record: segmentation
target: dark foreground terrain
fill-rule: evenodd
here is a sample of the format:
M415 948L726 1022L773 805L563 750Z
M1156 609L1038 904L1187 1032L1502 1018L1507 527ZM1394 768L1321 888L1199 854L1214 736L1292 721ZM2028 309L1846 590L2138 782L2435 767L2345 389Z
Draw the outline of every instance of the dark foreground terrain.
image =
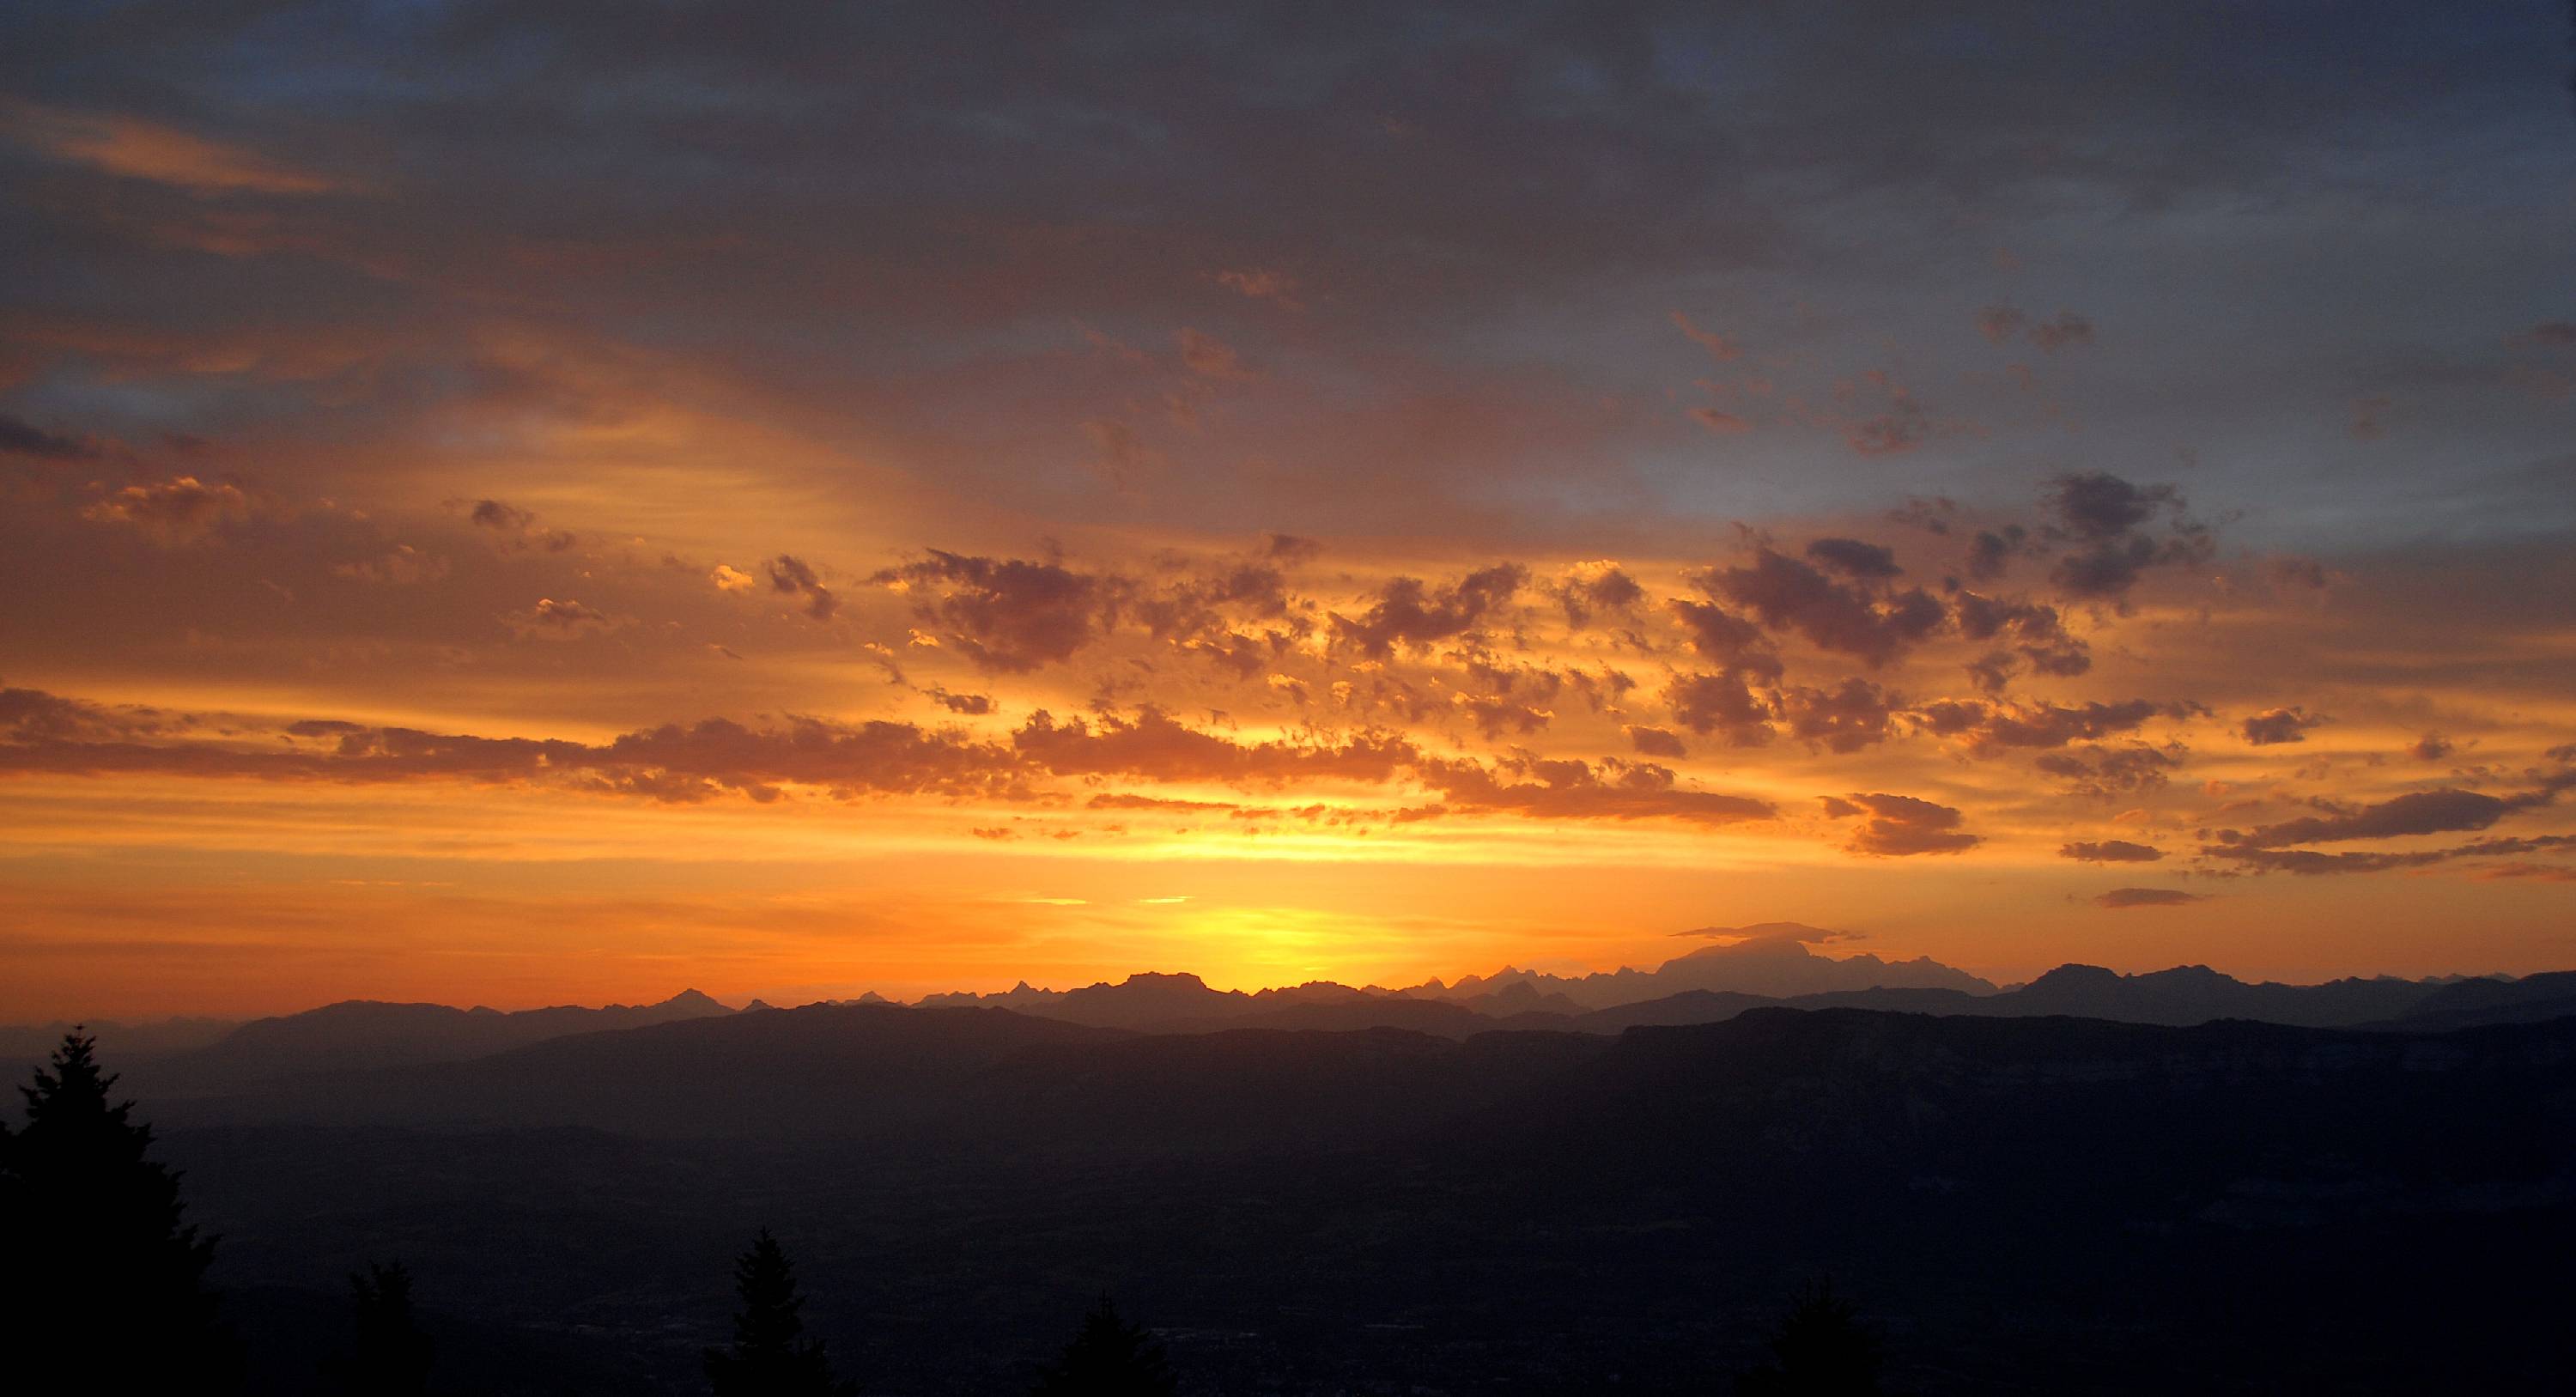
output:
M347 1272L398 1257L415 1273L448 1391L699 1391L698 1351L725 1333L730 1259L764 1223L788 1246L841 1368L879 1392L1017 1392L1102 1289L1161 1333L1189 1392L1721 1392L1759 1353L1792 1287L1828 1272L1886 1338L1890 1390L1914 1392L2562 1392L2576 1363L2566 1323L2576 1272L2576 1019L2411 1032L1759 1009L1719 1023L1603 1034L1492 1031L1461 1040L1396 1030L1139 1035L986 1009L817 1006L558 1038L476 1060L308 1076L229 1098L147 1102L199 1218L225 1235L214 1271L270 1391L311 1388L317 1337L341 1322Z

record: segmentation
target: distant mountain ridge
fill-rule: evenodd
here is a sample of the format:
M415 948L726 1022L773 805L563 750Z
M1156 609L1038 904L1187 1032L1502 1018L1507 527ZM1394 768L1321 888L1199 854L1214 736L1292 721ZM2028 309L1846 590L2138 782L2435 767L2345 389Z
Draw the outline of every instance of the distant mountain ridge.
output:
M1767 923L1739 928L1706 928L1686 935L1732 939L1670 959L1650 971L1630 968L1571 977L1509 967L1488 976L1471 975L1449 984L1436 979L1396 990L1322 982L1250 992L1213 990L1194 974L1149 972L1069 990L1037 990L1023 981L1008 992L936 994L919 1001L924 1007L998 1007L1095 1026L1137 1029L1204 1028L1235 1020L1248 1022L1293 1008L1413 1000L1455 1004L1487 1019L1532 1013L1570 1016L1695 990L1743 994L1774 1001L1808 994L1869 989L1943 989L1966 995L1997 993L1997 985L1923 957L1891 962L1867 953L1839 959L1814 953L1805 943L1830 940L1837 934L1796 923Z
M1992 994L2000 988L1991 982L1924 957L1890 962L1868 952L1847 957L1825 957L1808 949L1809 944L1833 941L1838 934L1798 923L1776 922L1729 928L1703 928L1683 935L1726 939L1667 961L1652 971L1627 968L1572 978L1508 967L1492 976L1469 976L1447 986L1437 979L1398 993L1427 998L1470 1000L1524 986L1539 995L1558 995L1588 1011L1647 1001L1690 990L1752 994L1774 999L1857 989L1947 989L1969 994Z
M208 1046L176 1054L138 1068L137 1083L161 1091L231 1090L249 1084L313 1072L390 1067L475 1058L565 1036L735 1014L734 1010L693 988L653 1005L559 1006L513 1012L351 999L300 1013L249 1021Z
M1657 968L1565 977L1515 969L1398 989L1317 982L1250 992L1214 989L1193 973L1147 972L1059 992L1021 984L1001 994L939 994L905 1007L872 992L834 1005L897 1011L995 1010L1095 1030L1172 1036L1247 1030L1318 1032L1400 1030L1458 1041L1501 1030L1617 1035L1629 1029L1720 1023L1757 1008L1862 1009L1976 1018L2064 1017L2184 1027L2231 1018L2306 1027L2437 1031L2576 1015L2576 971L2538 974L2520 980L2351 978L2315 985L2248 983L2197 964L2130 976L2092 965L2065 965L2008 991L1934 961L1818 956L1805 943L1831 934L1797 924L1777 923L1701 933L1734 939L1673 958ZM791 1013L756 1000L739 1012L693 989L655 1004L546 1008L515 1012L355 1000L237 1026L190 1024L199 1046L183 1037L167 1052L127 1057L134 1090L164 1097L222 1095L301 1076L467 1061L568 1037L684 1021ZM29 1029L21 1059L34 1062L51 1040Z

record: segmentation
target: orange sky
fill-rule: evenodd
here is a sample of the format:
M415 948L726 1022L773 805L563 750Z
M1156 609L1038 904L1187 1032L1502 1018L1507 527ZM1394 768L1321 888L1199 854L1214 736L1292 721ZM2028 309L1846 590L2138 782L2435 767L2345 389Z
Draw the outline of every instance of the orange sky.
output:
M1569 110L1530 86L1440 85L1446 52L1358 59L1338 95L1277 93L1305 142L1278 142L1249 85L1157 94L1041 64L864 104L842 83L805 94L850 140L792 140L768 89L663 34L592 52L561 87L449 93L402 67L298 50L192 90L14 61L0 100L0 183L19 255L0 318L0 1019L285 1011L352 996L500 1005L1005 988L1185 968L1225 987L1659 963L1690 928L1792 919L2008 981L2069 961L2294 979L2576 966L2576 483L2564 454L2576 380L2566 255L2569 203L2514 181L2508 142L2376 147L2369 222L2287 150L2187 168L2107 125L2080 171L1885 176L1852 145L1796 161L1760 145L1703 197L1658 201L1607 182L1605 151L1692 170L1725 124L1792 104L1657 70L1682 108ZM693 76L744 127L690 125L612 68ZM176 39L80 32L145 75L186 58ZM1873 131L1866 93L1823 93L1818 130ZM2306 287L2316 266L2357 285L2440 289L2359 300ZM2491 137L2521 118L2401 94ZM1210 61L1260 68L1270 47L1251 33ZM584 95L644 105L586 127ZM878 122L939 151L901 164Z

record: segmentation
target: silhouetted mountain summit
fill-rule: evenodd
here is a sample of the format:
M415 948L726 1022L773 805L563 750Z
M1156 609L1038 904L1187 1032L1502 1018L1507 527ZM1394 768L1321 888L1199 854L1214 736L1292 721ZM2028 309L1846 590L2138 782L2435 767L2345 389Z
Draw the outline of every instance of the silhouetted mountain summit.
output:
M384 1067L476 1057L567 1035L731 1015L735 1011L693 988L654 1005L562 1006L514 1012L425 1004L351 1000L296 1014L250 1021L205 1048L173 1056L151 1067L142 1080L163 1093L227 1090L282 1077L317 1072Z
M1533 995L1558 996L1577 1008L1595 1010L1651 1000L1690 990L1754 995L1772 999L1827 992L1880 988L1947 989L1970 994L1994 993L1997 987L1989 981L1923 957L1891 962L1869 953L1833 958L1809 950L1809 944L1835 940L1836 933L1799 924L1775 922L1732 928L1704 928L1687 935L1726 939L1671 959L1652 970L1629 968L1570 977L1508 967L1492 976L1469 976L1449 985L1436 980L1398 992L1411 996L1470 1002L1523 987Z
M2402 1016L2390 1020L2385 1027L2414 1030L2439 1031L2493 1024L2532 1022L2576 1015L2576 972L2544 972L2516 980L2470 979L2433 989Z

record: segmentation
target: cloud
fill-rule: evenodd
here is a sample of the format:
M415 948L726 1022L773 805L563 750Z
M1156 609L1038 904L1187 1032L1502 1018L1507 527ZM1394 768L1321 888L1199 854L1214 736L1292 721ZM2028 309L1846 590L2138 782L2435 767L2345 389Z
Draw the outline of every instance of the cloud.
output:
M2266 746L2303 742L2307 730L2328 721L2323 715L2308 715L2300 706L2273 708L2245 717L2240 724L2241 735L2248 745Z
M2238 849L2274 849L2299 844L2387 838L2486 829L2518 808L2507 798L2455 788L2407 793L2372 805L2262 826L2248 832L2222 831L2218 843Z
M2576 836L2540 836L2524 838L2498 838L2434 850L2328 852L2309 849L2270 849L2235 846L2203 846L2202 854L2232 861L2259 872L2281 872L2301 876L2377 873L2405 869L2419 869L2462 860L2527 854L2576 847Z
M427 554L409 545L397 544L388 552L374 559L336 565L333 574L347 579L381 585L411 585L438 580L447 576L452 567L446 557Z
M200 194L242 193L305 196L327 193L342 187L333 180L297 169L245 149L130 116L80 112L16 102L0 108L0 131L25 146L115 175L169 185Z
M1080 427L1093 453L1087 465L1105 484L1122 493L1132 491L1163 464L1163 456L1149 445L1128 421L1111 418L1086 419Z
M2172 770L2182 766L2186 754L2178 742L2161 747L2137 743L2119 747L2092 746L2044 753L2033 759L2033 768L2062 780L2068 794L2097 799L2136 795L2165 786Z
M1365 732L1334 742L1297 743L1277 740L1248 745L1182 725L1160 709L1147 707L1129 719L1114 714L1059 720L1046 710L1038 710L1010 737L1014 750L1035 765L1059 776L1125 775L1165 782L1205 781L1278 783L1302 778L1384 783L1422 762L1421 754L1410 740L1385 732Z
M1775 819L1777 808L1763 799L1687 787L1667 766L1612 757L1595 762L1513 755L1494 763L1428 755L1401 735L1378 731L1247 743L1183 725L1157 709L1063 720L1039 710L1002 742L890 720L848 724L793 715L756 727L720 717L630 732L603 744L451 734L310 719L277 726L108 709L29 690L0 690L0 773L78 775L135 773L360 783L431 779L550 784L671 803L698 802L729 793L771 803L790 786L819 787L834 795L920 794L1024 800L1042 795L1044 777L1267 786L1316 781L1384 785L1409 778L1443 800L1378 818L1416 820L1466 813L1503 813L1538 819L1669 820L1712 827ZM532 625L591 629L598 613L572 602L537 607ZM1089 803L1100 808L1230 808L1124 793L1094 792ZM1340 821L1349 814L1318 804L1316 817Z
M1845 846L1854 853L1887 857L1959 853L1981 842L1980 837L1960 830L1965 818L1961 810L1919 798L1885 793L1851 794L1848 802L1866 817Z
M1774 735L1769 721L1775 714L1770 702L1754 692L1742 672L1730 670L1717 673L1683 673L1674 675L1664 694L1675 722L1700 736L1717 736L1729 747L1756 747L1768 744Z
M2059 853L2062 858L2088 862L2153 862L2165 858L2164 851L2151 846L2122 840L2108 840L2097 842L2072 842L2061 846Z
M949 711L964 716L984 716L997 712L997 705L990 696L979 694L956 694L937 686L922 691L932 702Z
M1857 539L1828 537L1810 541L1804 550L1807 557L1827 568L1854 579L1877 580L1892 578L1902 573L1891 549Z
M11 415L0 413L0 454L14 454L55 461L74 461L96 459L101 453L97 447L85 442L45 431Z
M221 522L248 517L251 501L241 489L226 483L206 483L191 475L180 475L158 482L126 486L81 509L81 516L93 522L130 527L163 546L175 546L201 540Z
M175 724L172 716L145 707L112 708L28 688L0 688L0 735L21 743L84 741L131 738L166 732Z
M1669 602L1669 608L1684 627L1692 647L1704 657L1723 666L1774 683L1784 674L1783 662L1768 647L1763 629L1756 623L1713 604L1678 597Z
M1714 361L1725 362L1738 358L1742 351L1739 345L1722 335L1699 328L1682 311L1676 310L1670 313L1670 320L1686 337L1706 351Z
M1928 409L1903 388L1890 389L1890 400L1885 409L1875 415L1848 425L1845 430L1845 442L1853 451L1865 456L1896 455L1915 450L1933 435L1934 424Z
M1971 755L1990 758L2014 749L2051 749L2130 732L2159 717L2181 719L2198 711L2194 704L2135 699L2112 702L2090 701L2068 706L2044 701L2008 704L1947 699L1919 706L1907 714L1917 725L1937 736L1960 738Z
M1298 283L1293 277L1273 269L1252 268L1217 272L1214 279L1217 283L1249 299L1268 302L1294 312L1303 308L1298 296Z
M1401 576L1384 585L1372 606L1356 620L1333 613L1330 621L1335 639L1372 659L1387 659L1397 646L1419 647L1460 637L1484 624L1508 604L1527 581L1527 572L1516 564L1501 564L1471 573L1446 588L1432 589L1418 579Z
M805 613L814 621L828 621L835 613L839 602L833 591L821 582L815 568L796 557L782 553L768 562L767 571L772 590L780 594L805 597Z
M1557 598L1571 627L1578 629L1588 626L1597 614L1626 612L1645 597L1645 590L1614 561L1599 560L1575 564L1559 577L1543 585L1545 590Z
M1693 580L1705 590L1753 613L1763 626L1775 631L1793 631L1821 649L1857 656L1872 666L1883 665L1934 633L1947 618L1941 603L1919 588L1892 594L1864 585L1838 583L1813 566L1765 546L1758 549L1752 565L1708 570Z
M2119 598L2126 594L2146 569L2165 564L2198 562L2207 558L2215 547L2206 528L2188 518L2180 491L2172 485L2141 486L2106 472L2063 474L2051 480L2042 495L2043 511L2050 517L2049 534L2077 545L2057 560L2050 577L2061 589L2083 598ZM2162 518L2166 530L2160 537L2145 527Z
M2097 896L2093 901L2099 906L2110 909L2177 906L2205 900L2205 896L2169 889L2128 887L2113 889Z
M2405 755L2416 761L2431 762L2445 759L2455 751L2455 744L2444 735L2427 731L2405 750Z
M1685 743L1679 735L1666 729L1628 724L1621 729L1629 739L1633 749L1642 755L1678 759L1687 758L1688 752Z
M1104 631L1115 614L1116 585L1054 563L960 555L931 549L922 561L883 571L874 580L899 587L912 596L918 616L941 627L941 636L980 669L995 673L1024 673L1067 660Z
M1526 760L1503 763L1505 770L1536 779L1507 782L1476 763L1451 762L1426 764L1421 779L1443 792L1450 807L1463 810L1512 812L1534 817L1627 820L1660 818L1711 826L1727 826L1776 818L1777 810L1768 800L1681 788L1674 772L1660 765L1607 758L1596 764L1577 760Z
M1244 362L1235 349L1216 337L1185 326L1176 333L1182 365L1190 372L1204 378L1229 381L1247 380L1258 376Z
M1999 692L2023 664L2050 676L2071 677L2088 672L2093 662L2088 644L2065 630L2057 609L2034 602L1999 600L1954 586L1951 597L1953 619L1962 636L1975 642L2009 636L2011 647L1989 652L1968 666L1972 682L1987 692Z
M709 581L720 591L735 593L749 592L758 586L758 579L753 575L736 569L727 564L719 563L708 573Z
M611 615L573 599L542 598L531 607L507 614L503 619L517 635L524 639L567 640L614 630L633 624L633 617Z
M1687 415L1713 434L1724 436L1738 435L1753 430L1755 424L1743 416L1710 407L1702 406L1689 409Z
M2017 557L2029 556L2037 551L2027 530L2019 524L2006 524L1997 529L1979 531L1972 539L1965 566L1971 580L1985 581L2000 577L2008 570L2010 562Z
M577 536L565 530L538 530L536 513L489 497L470 502L451 501L451 506L465 506L469 522L476 527L490 530L503 537L505 547L516 549L540 548L548 552L564 552L578 543Z
M1855 676L1831 691L1805 687L1791 688L1782 692L1780 712L1791 737L1841 753L1851 753L1886 740L1890 734L1890 717L1900 700L1875 684Z

